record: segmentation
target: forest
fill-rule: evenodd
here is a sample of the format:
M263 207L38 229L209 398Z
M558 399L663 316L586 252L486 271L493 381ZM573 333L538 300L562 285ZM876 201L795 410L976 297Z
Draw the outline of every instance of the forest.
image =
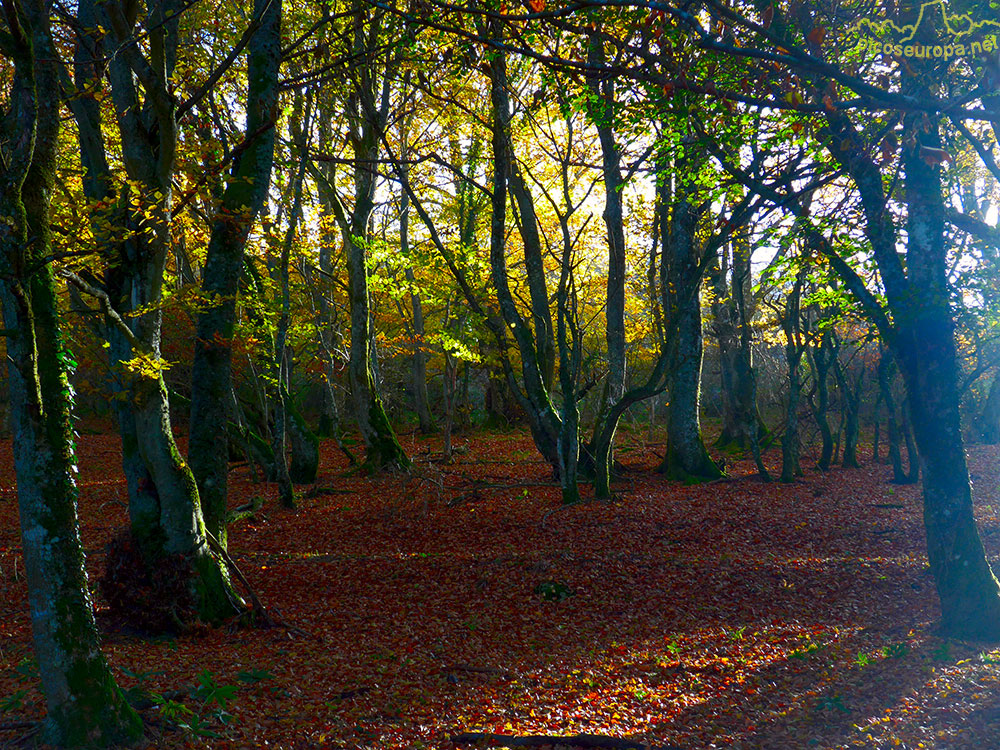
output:
M985 748L1000 742L1000 402L1000 8L995 0L316 0L299 6L280 0L0 0L0 298L5 375L0 384L0 747L563 748Z

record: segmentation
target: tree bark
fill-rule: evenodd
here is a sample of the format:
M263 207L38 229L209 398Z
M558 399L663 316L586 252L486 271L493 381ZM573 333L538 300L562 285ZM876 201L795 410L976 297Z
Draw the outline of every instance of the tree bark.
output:
M208 531L225 547L227 543L226 517L227 509L229 404L232 391L232 342L236 311L236 301L243 270L243 256L249 232L262 208L270 185L275 140L274 123L280 55L282 0L254 0L254 17L260 24L248 44L246 122L243 152L236 158L218 210L212 224L201 288L208 303L199 311L192 367L190 431L188 457L197 484Z
M355 2L353 49L359 60L354 89L349 98L347 110L354 158L354 205L343 229L346 250L351 318L349 377L356 418L367 449L366 465L372 470L409 467L409 460L399 443L386 415L375 377L370 345L372 335L366 252L369 219L373 210L376 181L375 165L380 151L379 144L387 123L391 75L386 70L380 82L376 73L373 43L378 36L373 13L370 29L366 30L366 14Z
M129 295L122 311L133 313L129 323L118 326L131 345L132 357L123 363L128 406L132 409L137 446L152 486L143 488L149 507L132 516L133 532L148 565L154 566L163 555L178 554L187 558L194 574L192 581L202 619L215 622L240 610L242 604L230 585L225 564L209 551L196 481L173 440L160 346L162 317L161 302L166 261L169 254L173 179L177 142L177 105L169 78L176 60L178 7L172 1L148 9L151 63L133 35L138 19L115 2L99 5L99 19L118 50L107 65L120 138L122 160L129 182L119 190L119 205L132 236L118 248L125 275L122 285ZM143 78L142 95L135 81Z
M860 370L853 385L838 359L834 364L834 370L842 395L842 404L844 411L844 447L841 464L845 468L859 468L857 449L860 427L860 401L864 375L864 369Z
M922 147L941 148L937 128L928 132L917 115L909 115L905 122L915 135L914 144L904 149L908 219L907 256L911 294L899 320L895 356L906 383L910 417L924 480L924 517L929 559L941 602L944 629L949 633L976 638L1000 638L1000 586L988 562L973 516L971 488L960 423L954 326L949 303L944 225L944 212L940 168L926 163L919 152Z
M621 152L615 139L614 120L616 89L613 76L607 73L601 75L595 72L606 66L607 58L603 40L592 34L588 41L588 62L593 70L587 76L587 84L593 94L588 113L596 128L601 148L605 203L602 217L605 223L608 246L608 270L605 309L606 322L605 331L608 371L607 382L595 422L594 433L589 449L593 456L595 495L599 498L611 498L610 483L614 460L614 439L621 412L614 407L624 398L626 380L625 297L626 263L623 199L624 179L621 170Z
M1000 370L997 371L991 384L986 402L978 418L978 428L982 442L991 445L1000 444Z
M409 263L404 271L409 289L412 314L412 382L414 405L421 434L432 434L436 429L429 407L427 384L424 317L422 299L417 287L416 280L411 261L411 250L409 240L410 201L408 193L404 189L399 197L400 209L399 223L400 241L400 251L404 262ZM409 165L405 163L407 156L408 120L401 125L400 136L403 152L403 179L408 180ZM408 86L410 70L404 74L404 86Z
M838 269L865 302L891 348L906 385L909 413L924 479L924 520L929 560L941 604L943 630L956 637L1000 639L1000 586L989 564L973 516L971 488L960 424L957 384L956 349L948 283L941 168L923 160L921 149L940 149L939 123L912 112L905 115L902 157L907 224L906 267L902 263L897 251L897 233L889 214L880 170L852 139L858 131L841 113L829 113L830 137L828 148L850 173L861 197L866 220L865 231L870 241L893 319L890 324L884 313L843 266ZM903 94L926 95L932 73L925 62L902 76Z
M817 402L814 409L814 416L821 435L821 452L818 464L820 470L825 471L830 468L833 458L833 435L829 421L829 374L838 356L838 350L832 331L827 328L820 333L818 346L811 347L812 361L815 377Z
M254 17L260 24L248 45L246 123L243 145L247 148L236 159L212 227L201 285L202 293L210 302L199 311L191 372L191 427L188 445L188 459L196 480L207 529L226 548L226 502L229 470L228 429L230 395L232 391L232 341L236 315L236 301L243 272L243 255L250 230L262 207L271 183L271 168L274 161L274 119L278 96L278 71L281 54L281 0L254 0Z
M35 654L47 707L44 741L62 745L110 744L135 740L141 732L141 720L124 701L102 652L87 580L77 514L76 460L71 427L72 392L67 371L73 360L63 344L51 268L47 265L51 247L50 210L60 126L58 60L50 29L48 4L34 0L15 3L2 2L9 24L5 51L13 57L13 75L2 129L4 157L0 173L0 256L0 300L5 328L9 395L22 543Z
M892 354L886 349L882 349L878 370L879 383L887 414L887 434L889 458L893 473L892 483L903 484L907 482L907 477L903 470L902 462L899 424L897 420L897 406L892 390L892 381L895 375Z
M792 290L788 295L782 320L786 341L785 347L788 378L788 395L785 430L782 439L782 468L780 482L790 483L803 474L800 464L800 441L798 427L798 412L802 387L801 382L800 363L804 348L801 337L800 302L804 271L798 274Z
M491 137L493 164L492 207L490 230L490 258L491 278L497 294L501 317L513 336L520 354L523 391L518 388L510 362L502 349L504 342L500 339L502 361L508 381L524 407L536 446L558 476L561 463L559 452L560 421L551 402L546 388L532 331L520 314L510 289L506 257L506 213L508 186L512 157L509 139L510 106L505 54L498 52L490 60L490 91L492 115L492 130Z
M701 255L696 234L705 209L698 205L694 186L682 183L677 188L669 222L663 220L660 225L670 230L663 240L666 279L662 289L667 299L664 306L676 322L677 332L668 378L670 396L667 452L658 470L674 480L708 480L722 477L722 472L708 454L702 437L700 425L700 387L703 352L703 339L699 289L701 283L699 263ZM677 164L678 168L696 173L702 161L696 157Z

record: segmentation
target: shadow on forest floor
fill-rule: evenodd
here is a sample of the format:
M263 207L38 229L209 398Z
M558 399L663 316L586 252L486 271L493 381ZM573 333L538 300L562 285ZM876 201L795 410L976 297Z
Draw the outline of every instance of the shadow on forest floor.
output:
M614 503L592 503L556 511L560 494L524 434L500 433L468 437L468 450L447 467L419 459L421 451L438 451L437 438L404 437L404 447L419 458L413 475L344 476L343 458L326 442L318 491L306 494L297 513L278 509L273 486L251 484L245 468L233 471L232 505L263 495L264 511L231 529L230 550L265 602L314 638L287 631L220 630L152 642L121 633L106 634L106 649L126 689L137 684L165 694L208 675L219 684L239 686L228 708L234 718L212 739L170 730L157 737L158 746L281 747L444 748L453 733L468 731L549 735L606 734L689 748L920 747L988 747L1000 736L1000 652L935 636L936 600L926 567L918 487L893 487L883 464L822 473L811 471L795 485L761 484L745 460L730 462L731 481L686 487L643 471L629 471ZM22 579L16 573L19 549L8 444L0 454L0 695L0 723L37 716L42 702L23 660L31 651ZM88 435L81 440L81 513L92 581L101 569L104 544L125 521L116 437ZM996 451L976 447L971 453L983 539L995 555L1000 531ZM620 455L631 469L655 467L655 447L637 441Z

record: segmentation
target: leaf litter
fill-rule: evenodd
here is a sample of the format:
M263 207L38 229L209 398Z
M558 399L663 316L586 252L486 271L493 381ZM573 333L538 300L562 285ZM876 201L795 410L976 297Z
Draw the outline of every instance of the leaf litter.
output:
M939 613L925 555L918 486L891 486L886 465L870 464L858 470L810 471L793 485L759 483L748 461L732 461L729 481L683 487L652 473L658 457L640 438L623 431L627 469L613 502L561 508L559 489L523 434L487 433L467 436L468 449L447 466L431 461L440 447L436 438L404 438L416 465L412 474L352 475L333 443L324 442L318 487L337 490L310 493L302 486L299 511L279 509L274 486L252 484L246 468L234 469L230 486L232 507L261 494L264 508L230 528L230 552L267 605L296 627L296 631L223 628L152 641L118 630L103 633L104 648L122 686L170 696L200 681L225 697L227 721L208 735L151 722L150 747L452 748L459 733L611 737L685 748L983 748L1000 738L1000 652L990 645L941 639L934 629ZM0 725L38 719L45 709L32 659L10 446L0 444ZM81 520L91 582L102 572L105 545L128 520L115 435L81 438ZM1000 536L997 449L971 447L977 517L990 560L996 565ZM16 731L2 730L0 742L16 740Z

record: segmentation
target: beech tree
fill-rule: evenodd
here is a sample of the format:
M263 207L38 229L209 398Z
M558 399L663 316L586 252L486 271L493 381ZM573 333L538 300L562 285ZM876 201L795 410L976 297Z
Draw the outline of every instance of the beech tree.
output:
M139 18L132 5L80 2L81 26L78 34L77 79L89 94L107 90L113 109L114 139L104 132L111 125L90 106L74 107L86 177L85 186L97 200L90 218L98 251L104 266L104 280L68 273L68 281L100 300L108 329L109 354L120 394L117 408L124 470L129 481L129 509L132 539L150 570L169 554L184 557L192 572L191 583L201 617L213 622L241 611L242 603L232 588L224 562L210 549L195 478L178 449L172 433L168 392L163 375L166 364L161 356L163 284L172 244L173 195L178 143L179 114L186 106L173 95L171 77L177 63L181 7L170 4L147 8L151 43L148 50L138 43L135 32ZM111 171L107 155L109 140L121 141L122 176ZM100 52L108 44L121 51L104 64ZM193 105L203 94L195 90L189 102Z
M5 327L8 379L21 532L35 654L47 707L45 741L72 746L129 742L141 733L141 721L125 701L102 654L84 562L77 512L76 460L71 419L73 395L67 372L74 364L62 338L52 268L52 236L50 216L60 124L60 62L53 39L49 3L40 0L4 1L2 5L6 27L0 37L0 55L13 67L13 76L4 89L0 178L0 211L6 219L0 223L0 299Z
M864 306L894 356L906 384L909 412L922 467L928 555L940 599L945 630L965 637L1000 638L1000 588L986 558L972 514L971 490L960 424L957 363L948 268L944 163L949 160L941 138L947 124L975 145L991 171L1000 174L981 142L964 123L988 120L990 116L952 98L954 90L975 91L985 71L980 59L913 58L902 65L867 52L858 73L826 59L859 45L844 14L854 11L812 8L803 4L761 3L757 6L724 11L718 7L714 31L678 7L670 10L706 50L717 52L729 75L723 80L717 71L710 89L703 80L684 80L680 85L707 95L754 106L774 105L774 112L790 112L800 134L808 132L847 177L862 214L862 230L879 273L885 306L809 210L809 202L782 181L754 180L730 157L730 170L744 178L749 188L781 205L789 206L802 220L811 245L824 255ZM873 85L863 74L884 63L884 85ZM775 82L773 68L763 69L754 61L763 57L776 64L788 77ZM918 30L920 43L932 42L936 32L933 22ZM902 192L890 192L887 172L897 168ZM899 23L915 21L917 8L899 10ZM971 13L990 13L985 3L969 3ZM983 102L991 102L992 88L982 88ZM755 78L763 89L759 94L751 89Z
M249 232L263 206L271 180L277 111L282 7L280 0L255 0L249 35L247 58L246 119L243 142L236 147L229 179L213 222L202 280L202 290L209 299L199 315L192 370L191 425L188 456L198 487L208 529L222 544L226 544L226 510L228 467L228 424L232 416L230 410L232 347L239 284L243 274L243 257Z

